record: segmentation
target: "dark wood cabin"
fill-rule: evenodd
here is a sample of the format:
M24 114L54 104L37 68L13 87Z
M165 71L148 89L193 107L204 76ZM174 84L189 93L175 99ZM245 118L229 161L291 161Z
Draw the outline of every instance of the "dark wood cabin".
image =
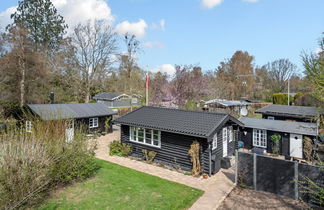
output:
M112 118L116 113L102 104L96 103L80 103L76 104L31 104L27 105L28 114L25 116L25 120L24 124L27 132L32 132L32 122L35 118L43 121L69 120L69 124L67 127L66 132L71 136L73 136L74 130L76 128L82 128L85 132L90 134L95 133L107 131L112 133Z
M266 119L275 120L284 120L302 122L311 122L316 120L315 118L319 115L319 111L315 107L299 106L291 106L285 105L271 104L269 105L261 108L255 111L255 113L257 113L262 114L262 118Z
M240 141L244 143L243 147L247 149L253 149L257 148L262 151L269 153L273 153L273 142L271 136L276 135L280 135L279 146L279 154L287 157L288 158L292 157L301 159L304 158L304 141L306 136L313 140L313 144L318 134L317 123L293 122L289 121L275 120L262 119L254 118L242 117L238 119L243 123L245 127L241 129L239 137Z
M131 156L140 158L144 158L142 150L144 149L157 152L154 161L187 171L192 170L192 164L188 153L190 146L194 141L198 141L200 145L200 160L203 173L212 174L218 172L221 167L221 158L233 155L235 148L235 142L237 138L238 128L243 125L235 118L227 114L219 113L213 113L154 107L144 106L117 119L112 123L121 125L121 142L132 145L132 151Z

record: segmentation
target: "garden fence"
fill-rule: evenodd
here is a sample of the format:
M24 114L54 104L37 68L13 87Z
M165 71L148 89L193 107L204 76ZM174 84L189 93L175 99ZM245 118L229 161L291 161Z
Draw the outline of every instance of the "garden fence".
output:
M241 185L253 188L253 189L272 193L289 197L295 199L301 199L306 202L314 204L314 195L307 193L305 187L310 188L309 182L304 182L307 178L313 181L324 190L324 168L319 166L312 165L286 160L260 155L253 153L240 152L236 151L236 170L235 183Z

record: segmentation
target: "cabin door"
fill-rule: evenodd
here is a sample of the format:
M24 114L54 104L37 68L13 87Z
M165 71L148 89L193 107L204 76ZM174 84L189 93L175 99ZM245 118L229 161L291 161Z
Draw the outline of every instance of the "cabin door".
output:
M226 126L224 129L223 127L222 133L223 149L223 157L225 157L229 154L227 154L228 148L227 149L228 145L228 133L227 133L228 131Z
M68 121L67 121L66 125L65 136L66 142L72 142L74 137L74 121L72 120Z
M303 150L302 135L296 134L290 134L290 156L293 157L299 158L303 158Z

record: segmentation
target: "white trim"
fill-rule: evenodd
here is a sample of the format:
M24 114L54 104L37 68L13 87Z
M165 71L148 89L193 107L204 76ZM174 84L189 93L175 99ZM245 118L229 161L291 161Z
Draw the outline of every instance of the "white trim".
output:
M89 128L97 128L99 125L98 121L98 117L94 117L96 118L89 118Z
M267 119L270 120L274 120L276 119L272 116L268 116Z
M215 150L217 147L217 142L218 144L217 140L218 140L217 134L216 132L213 138L212 145L212 150Z
M153 147L161 148L161 131L157 130L150 129L146 129L141 127L136 127L130 126L129 129L129 140L136 143L145 145ZM139 129L143 130L143 141L139 141L138 134ZM151 137L150 141L152 142L147 144L146 137L148 133ZM154 145L154 142L158 141L158 145ZM157 135L158 139L154 138L154 134L155 136ZM147 132L147 130L149 130L152 132ZM136 135L134 139L134 134ZM134 132L135 130L135 134ZM157 131L157 134L156 133Z
M234 135L233 126L228 126L228 142L232 142L234 138L233 139Z
M253 134L252 132L253 138L252 143L253 141L253 146L257 147L266 148L267 148L267 131L262 129L253 129Z
M26 121L25 124L26 132L28 133L32 133L32 122L30 121Z

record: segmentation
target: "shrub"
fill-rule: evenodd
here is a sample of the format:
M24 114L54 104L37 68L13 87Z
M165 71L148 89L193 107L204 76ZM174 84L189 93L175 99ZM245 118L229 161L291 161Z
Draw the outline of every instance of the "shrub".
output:
M132 152L132 148L131 145L123 143L119 142L121 141L114 140L114 141L110 143L109 148L110 149L109 153L110 155L123 156L127 156Z
M158 152L153 151L149 151L145 149L143 149L142 152L144 156L147 163L152 163L157 153Z
M273 104L278 104L287 105L288 102L288 94L284 93L274 93L273 96ZM290 103L291 105L293 101L293 97L291 96L289 96L290 98L289 97L290 101Z
M189 150L188 153L190 156L192 164L192 175L195 176L199 176L201 172L200 157L199 153L200 147L200 145L198 141L194 141L191 145Z
M0 134L0 209L27 208L42 201L50 191L54 189L57 185L66 184L72 181L81 180L94 174L98 168L93 158L93 148L88 148L88 144L83 135L76 130L74 141L70 143L65 142L65 132L61 130L65 128L65 122L61 121L57 122L33 122L33 133L26 133L22 130L18 128L10 129L7 132Z
M281 136L279 134L275 134L271 136L271 140L273 145L271 146L273 146L272 149L274 154L279 155L280 149L280 144Z

